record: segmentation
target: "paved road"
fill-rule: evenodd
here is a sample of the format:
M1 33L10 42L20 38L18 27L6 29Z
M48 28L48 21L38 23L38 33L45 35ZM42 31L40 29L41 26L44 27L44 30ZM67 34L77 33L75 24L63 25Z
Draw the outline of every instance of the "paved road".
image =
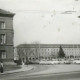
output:
M22 76L32 73L41 71L45 70L50 66L44 65L33 65L35 68L29 71L21 72L9 74L1 74L0 76L0 80L10 80L16 78L20 78L18 77Z
M12 73L12 74L2 74L2 75L0 75L0 80L80 80L80 72L78 71L77 72L68 72L68 73L57 73L55 74L55 73L49 73L49 74L41 74L41 75L40 74L34 75L33 76L32 75L27 75L27 74L31 74L31 73L39 72L39 71L44 71L47 70L50 67L50 69L52 68L50 67L51 65L34 65L36 67L33 70L30 70L30 71L20 72L20 73ZM53 65L52 67L53 69L57 67ZM71 69L73 65L71 65ZM78 65L78 68L80 65ZM65 65L63 66L64 67ZM53 68L53 67L55 67ZM58 67L57 68L58 69ZM68 69L70 69L68 68ZM62 66L61 66L62 67ZM68 67L68 66L67 67ZM69 66L70 67L70 66ZM61 68L60 69L61 69Z
M80 80L80 72L75 72L77 73L71 73L63 74L65 73L61 74L53 74L43 75L31 76L21 76L21 77L17 79L12 79L15 80Z

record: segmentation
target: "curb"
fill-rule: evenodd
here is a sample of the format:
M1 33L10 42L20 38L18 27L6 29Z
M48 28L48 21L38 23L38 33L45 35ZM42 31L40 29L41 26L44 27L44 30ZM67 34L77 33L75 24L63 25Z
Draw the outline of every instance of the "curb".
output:
M32 68L25 70L18 69L18 71L16 70L11 71L13 72L8 71L1 73L0 74L1 75L10 74L22 72L27 71L34 69L34 65Z

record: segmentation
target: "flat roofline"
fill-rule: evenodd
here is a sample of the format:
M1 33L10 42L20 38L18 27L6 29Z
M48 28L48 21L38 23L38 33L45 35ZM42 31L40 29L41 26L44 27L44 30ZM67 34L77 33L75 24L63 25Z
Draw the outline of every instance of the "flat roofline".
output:
M47 48L59 48L61 46L63 48L80 48L80 44L22 44L15 47L20 48L25 47L23 48L33 47L34 49L34 47Z

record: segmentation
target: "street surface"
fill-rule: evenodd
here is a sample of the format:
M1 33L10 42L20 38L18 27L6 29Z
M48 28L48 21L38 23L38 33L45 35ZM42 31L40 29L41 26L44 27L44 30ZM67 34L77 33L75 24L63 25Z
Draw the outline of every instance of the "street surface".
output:
M44 65L31 65L35 67L34 69L28 71L15 73L9 74L1 74L0 76L0 80L10 80L16 78L17 78L26 74L26 75L30 73L33 73L45 70L50 66Z
M80 71L67 72L57 73L51 73L50 69L51 70L55 68L56 68L58 71L60 67L60 70L62 68L64 72L64 69L67 69L63 67L67 67L69 71L69 66L71 70L72 66L75 67L72 69L76 68L79 68L80 66L80 65L59 65L59 68L58 65L32 65L36 67L35 68L31 70L27 71L14 73L8 74L1 74L0 76L0 80L80 80ZM42 72L41 74L39 73ZM76 70L78 69L74 69ZM45 74L42 74L43 73Z
M15 80L80 80L80 72L76 73L72 73L62 74L55 74L57 75L52 74L44 75L34 76L30 76L28 77L29 76L25 77L27 76L20 78L22 79L18 78L20 79L12 79Z

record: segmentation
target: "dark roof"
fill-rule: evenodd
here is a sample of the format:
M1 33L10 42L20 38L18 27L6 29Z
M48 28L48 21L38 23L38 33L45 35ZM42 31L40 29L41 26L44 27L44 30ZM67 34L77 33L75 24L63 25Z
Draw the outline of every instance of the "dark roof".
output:
M19 48L25 47L23 48L30 47L30 48L33 47L34 48L35 47L48 48L59 48L60 46L64 48L80 48L80 44L21 44L17 46L17 48L21 47Z
M15 14L8 11L6 11L2 9L0 9L0 16L3 17L13 17Z

